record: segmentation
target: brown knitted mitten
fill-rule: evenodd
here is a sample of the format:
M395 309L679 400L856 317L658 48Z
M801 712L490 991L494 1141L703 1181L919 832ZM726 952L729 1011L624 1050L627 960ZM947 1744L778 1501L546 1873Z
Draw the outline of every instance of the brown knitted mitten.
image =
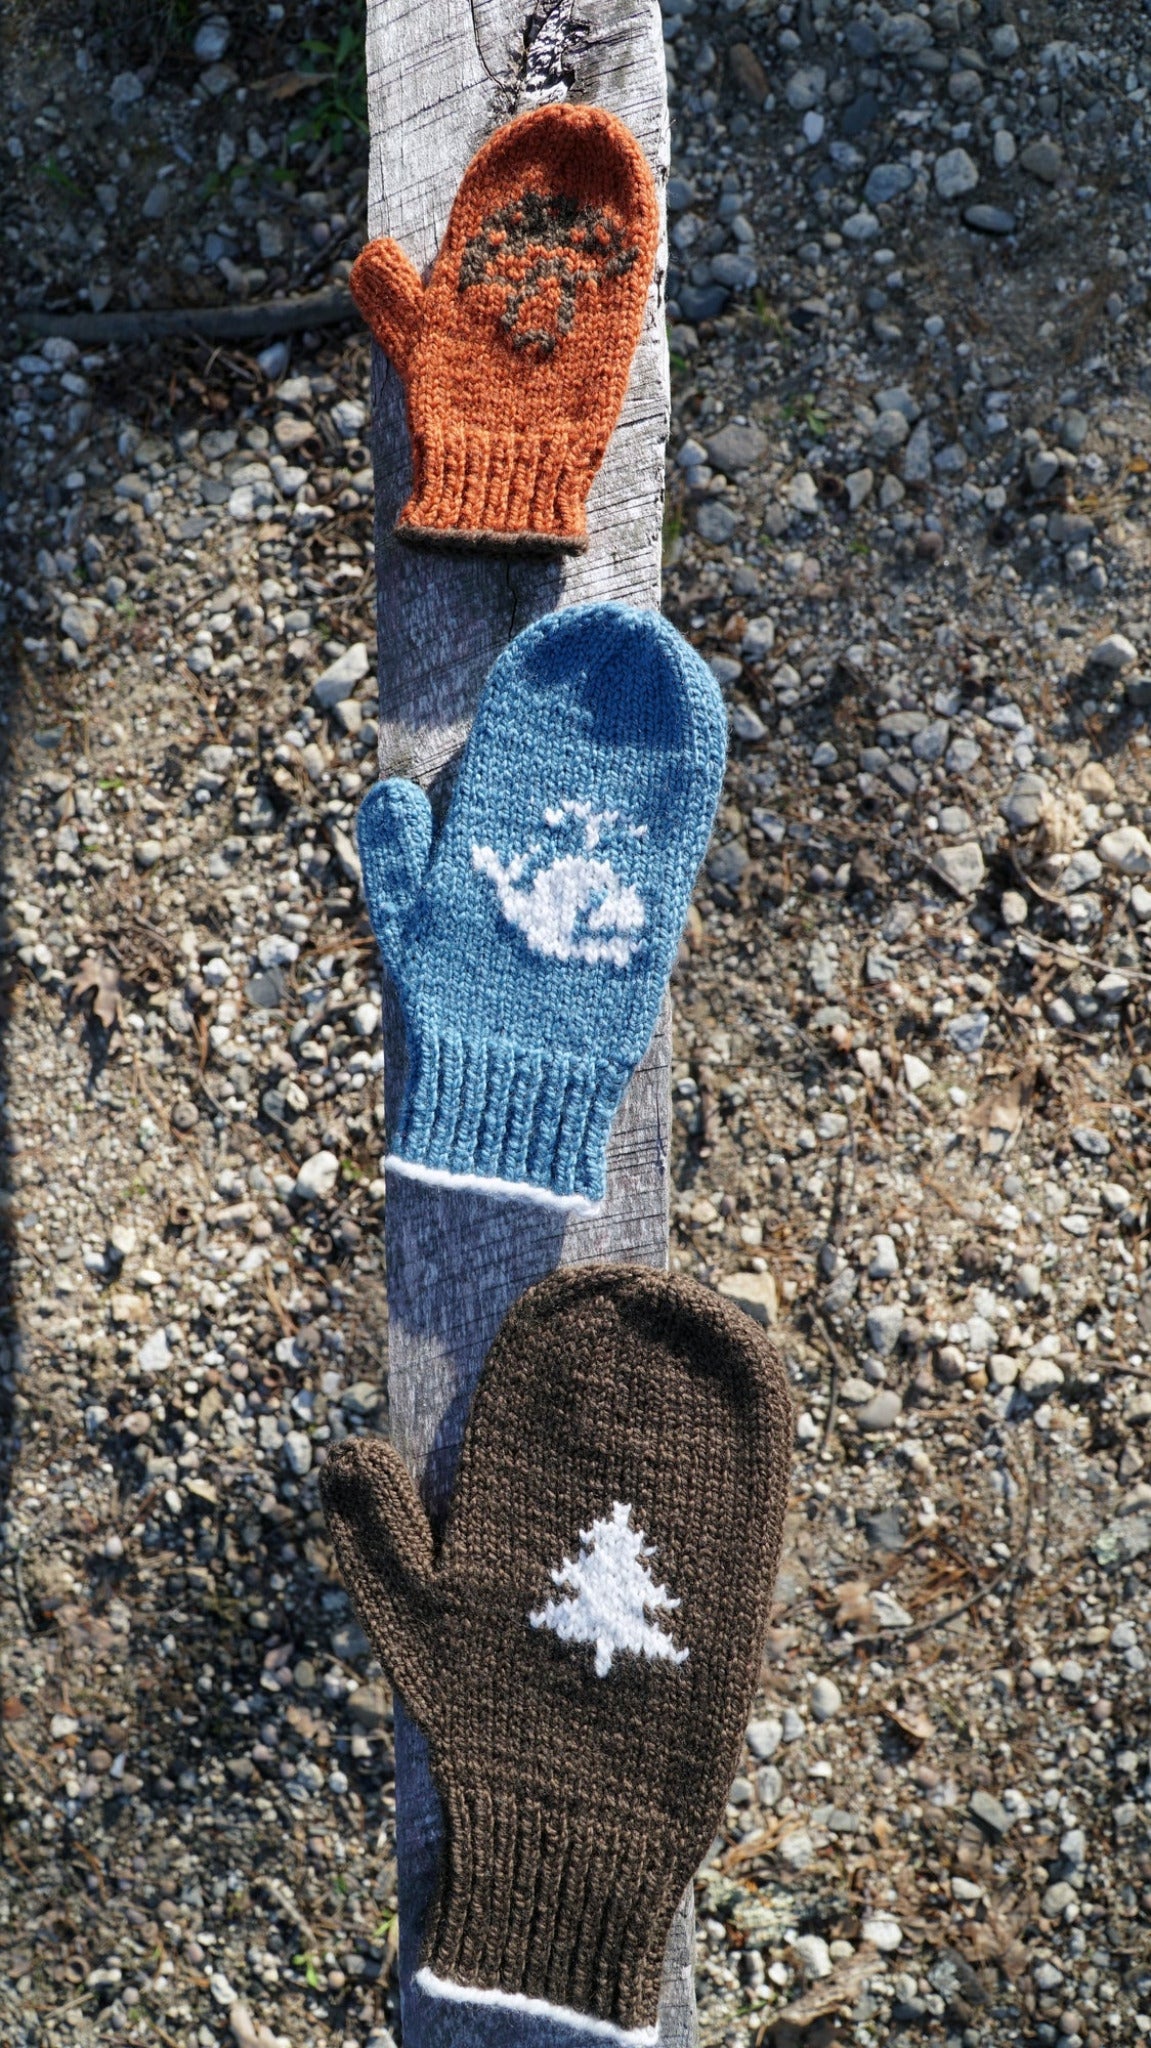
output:
M633 135L603 108L550 104L514 119L490 138L472 161L455 198L444 241L426 289L404 252L390 239L375 240L364 249L351 271L351 289L361 312L406 384L415 488L396 525L400 538L442 544L577 553L587 545L584 501L621 408L659 239L658 207L651 172Z
M323 1467L323 1501L342 1574L380 1659L426 1738L445 1818L445 1855L418 1982L432 1994L543 2011L628 2043L654 2042L662 1962L673 1914L721 1819L758 1673L787 1497L792 1411L778 1354L744 1314L694 1282L640 1269L590 1265L557 1272L527 1292L508 1314L486 1360L467 1427L454 1502L438 1546L399 1454L379 1437L345 1441Z

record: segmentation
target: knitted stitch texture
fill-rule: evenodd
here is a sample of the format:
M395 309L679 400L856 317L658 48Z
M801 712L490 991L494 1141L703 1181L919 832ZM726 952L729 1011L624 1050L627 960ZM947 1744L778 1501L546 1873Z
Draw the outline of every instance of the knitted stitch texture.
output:
M426 1739L444 1816L446 1846L419 1977L426 1989L469 1987L495 2003L535 1999L634 2041L654 2039L662 1960L674 1911L722 1816L758 1674L787 1498L792 1420L785 1373L777 1354L749 1317L697 1283L644 1269L594 1265L558 1271L528 1291L507 1315L483 1367L467 1427L454 1500L438 1544L398 1452L380 1437L350 1439L333 1449L320 1477L323 1500L342 1576L377 1653Z
M406 385L415 488L395 528L404 540L540 552L581 552L586 546L585 500L621 408L659 240L658 204L647 161L631 133L603 108L551 104L513 119L486 142L468 168L452 208L447 231L426 290L404 251L388 238L370 242L354 264L349 282L358 307Z
M361 805L358 827L365 897L386 966L397 987L407 1037L408 1072L388 1165L418 1177L454 1180L585 1209L603 1196L607 1134L628 1079L649 1044L718 802L725 758L726 716L712 672L658 613L592 604L552 614L523 631L495 663L483 691L445 824L437 837L423 790L402 779L376 783Z

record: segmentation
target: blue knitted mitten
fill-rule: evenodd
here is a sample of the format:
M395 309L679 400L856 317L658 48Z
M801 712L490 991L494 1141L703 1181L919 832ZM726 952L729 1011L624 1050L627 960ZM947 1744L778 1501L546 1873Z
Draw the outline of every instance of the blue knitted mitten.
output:
M629 1078L650 1042L720 794L727 724L715 678L672 626L657 613L601 604L571 607L529 626L503 653L489 675L464 752L448 815L437 837L423 790L402 779L378 782L361 805L358 827L365 896L384 962L397 987L410 1067L388 1167L434 1182L461 1184L585 1210L603 1198L607 1133Z

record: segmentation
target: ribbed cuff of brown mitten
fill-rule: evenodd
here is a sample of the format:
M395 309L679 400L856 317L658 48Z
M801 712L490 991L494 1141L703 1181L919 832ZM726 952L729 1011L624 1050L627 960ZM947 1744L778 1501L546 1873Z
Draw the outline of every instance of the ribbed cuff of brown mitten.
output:
M554 1799L499 1795L484 1786L450 1795L445 1804L445 1852L438 1906L428 1934L419 1981L428 1994L525 2011L539 2006L586 2034L640 2048L656 2043L663 1938L679 1894L669 1890L665 1859L655 1855L641 1825L625 1833L597 1828L594 1814L562 1810Z

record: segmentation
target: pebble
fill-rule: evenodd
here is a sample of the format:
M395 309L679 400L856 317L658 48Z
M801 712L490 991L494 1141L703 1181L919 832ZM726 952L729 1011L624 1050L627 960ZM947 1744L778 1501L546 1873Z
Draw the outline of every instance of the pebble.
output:
M957 147L943 153L937 158L934 169L935 187L943 199L948 200L959 198L974 189L979 183L978 167L965 149Z
M867 1344L881 1357L890 1356L897 1348L905 1324L905 1312L901 1302L872 1308L867 1315L865 1329Z
M1047 138L1041 138L1025 146L1018 157L1022 168L1044 184L1053 185L1057 183L1063 171L1064 161L1062 152L1058 145Z
M801 471L792 478L787 488L787 501L793 511L805 516L814 516L819 508L818 493L814 478L809 472Z
M706 442L707 461L725 476L736 477L752 467L766 454L769 444L767 435L758 426L733 423L728 424Z
M792 1944L792 1949L800 1964L807 1980L818 1981L831 1975L833 1966L828 1945L822 1937L814 1934L805 1934L796 1937Z
M981 1788L972 1793L970 1801L970 1810L974 1817L998 1838L1006 1835L1012 1824L1012 1819L1003 1803L991 1793Z
M1151 842L1138 827L1124 826L1102 835L1098 843L1099 858L1104 865L1126 876L1139 876L1151 874Z
M860 1925L860 1939L885 1954L893 1953L903 1942L903 1931L897 1920L889 1914L875 1913L864 1917Z
M774 1717L766 1717L750 1722L746 1732L746 1740L752 1756L765 1763L775 1754L783 1738L782 1723Z
M816 1721L822 1723L834 1717L843 1707L843 1696L834 1681L824 1676L816 1681L810 1696L811 1711Z
M856 1411L855 1420L857 1428L866 1433L882 1433L894 1428L902 1412L902 1397L896 1389L882 1388L863 1406Z
M1136 648L1124 634L1114 632L1095 644L1089 653L1089 664L1112 674L1117 674L1130 665L1138 658Z
M736 514L729 506L714 498L707 498L697 508L694 515L696 529L702 539L714 545L723 546L732 538L738 523Z
M986 871L982 850L977 840L941 848L932 856L931 866L942 881L960 897L973 895L982 887Z
M302 1200L326 1200L334 1191L339 1175L339 1159L330 1150L322 1149L303 1162L296 1176L294 1192Z
M868 1270L870 1279L884 1279L896 1276L900 1270L899 1260L894 1240L891 1236L880 1234L873 1241L873 1251Z

